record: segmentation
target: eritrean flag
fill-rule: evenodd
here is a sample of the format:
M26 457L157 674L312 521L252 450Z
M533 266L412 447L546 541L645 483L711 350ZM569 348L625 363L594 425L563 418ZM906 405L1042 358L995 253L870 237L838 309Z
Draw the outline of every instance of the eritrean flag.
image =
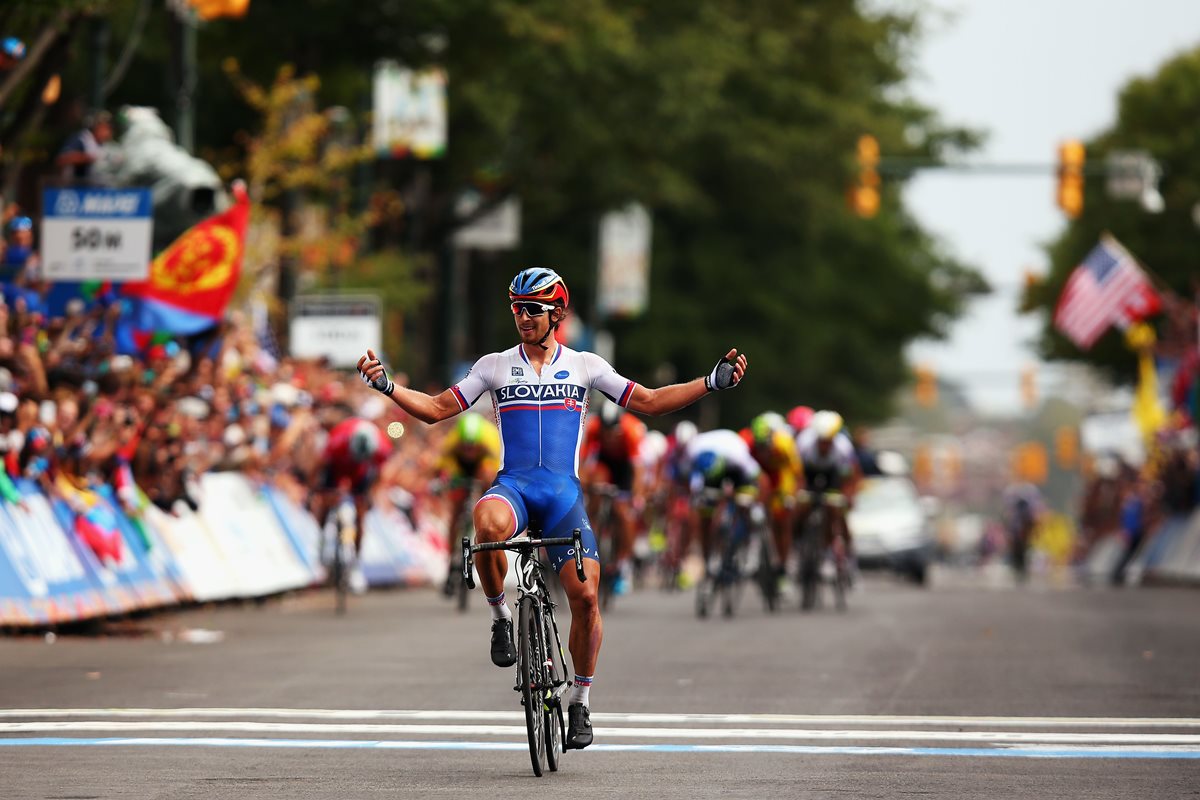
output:
M204 332L220 322L239 281L249 214L249 201L245 186L240 180L233 185L234 204L229 209L190 228L152 261L148 281L123 283L119 294L125 307L117 334L119 348L126 351L140 351L153 342L156 336L188 336Z

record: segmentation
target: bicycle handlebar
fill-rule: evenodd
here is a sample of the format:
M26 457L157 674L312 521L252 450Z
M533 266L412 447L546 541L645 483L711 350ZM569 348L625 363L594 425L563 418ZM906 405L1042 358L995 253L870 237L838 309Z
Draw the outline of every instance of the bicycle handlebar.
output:
M575 528L571 537L558 537L535 539L527 537L516 537L500 542L489 542L472 545L468 537L462 538L462 548L463 578L469 588L475 589L475 581L472 573L473 563L473 553L504 550L522 553L532 553L536 548L567 545L572 547L577 577L581 583L587 582L583 564L581 529Z

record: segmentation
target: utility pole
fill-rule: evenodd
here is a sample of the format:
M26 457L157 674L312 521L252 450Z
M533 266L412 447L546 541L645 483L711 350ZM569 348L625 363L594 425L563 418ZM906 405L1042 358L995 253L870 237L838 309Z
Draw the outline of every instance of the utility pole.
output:
M98 110L105 107L106 98L105 87L107 68L107 54L110 38L110 24L107 16L99 15L91 18L89 26L89 50L90 72L89 105L91 110Z

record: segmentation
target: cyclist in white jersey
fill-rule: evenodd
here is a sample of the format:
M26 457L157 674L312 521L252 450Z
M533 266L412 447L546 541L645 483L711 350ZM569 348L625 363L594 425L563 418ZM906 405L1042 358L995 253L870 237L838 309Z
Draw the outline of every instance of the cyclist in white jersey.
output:
M480 358L462 381L436 396L394 385L372 350L359 360L358 368L363 380L388 396L411 416L431 424L466 410L484 394L489 392L502 442L500 471L494 484L479 500L473 512L477 543L503 541L533 525L546 537L569 536L575 527L583 531L586 583L576 580L568 548L553 548L549 554L555 569L560 572L572 614L569 648L576 673L568 707L567 748L580 749L593 742L588 698L603 633L598 603L599 564L595 540L586 516L577 471L590 389L595 388L623 407L643 414L665 414L691 404L709 392L738 385L748 365L745 357L732 348L705 377L652 390L621 376L601 356L570 350L550 338L566 316L570 298L562 278L552 270L534 267L521 271L509 286L509 298L521 343L514 348ZM503 596L507 559L501 551L478 555L476 566L492 612L491 659L497 666L510 667L516 660L511 614Z
M855 490L861 473L853 444L842 429L844 425L842 417L836 411L822 410L814 414L810 423L796 438L797 449L804 471L805 488L811 492L841 492L852 505ZM831 535L842 537L847 557L853 559L853 543L844 508L830 505L828 509ZM798 508L796 522L797 530L801 530L813 508L811 502L803 501Z
M706 566L710 563L714 545L714 530L713 510L720 501L719 497L703 497L700 493L705 489L719 490L729 483L737 493L759 493L762 488L762 470L742 437L733 430L719 429L696 435L688 444L686 450L690 489L699 509L699 527L701 551Z

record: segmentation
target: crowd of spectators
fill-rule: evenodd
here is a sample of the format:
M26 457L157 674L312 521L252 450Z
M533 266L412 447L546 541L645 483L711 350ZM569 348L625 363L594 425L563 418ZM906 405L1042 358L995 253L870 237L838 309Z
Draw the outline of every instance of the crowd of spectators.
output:
M248 321L235 313L206 337L158 342L137 357L116 352L115 331L120 305L70 303L65 317L48 317L30 310L22 294L11 304L0 301L0 456L5 466L0 475L4 497L18 503L13 480L36 481L45 494L69 501L74 489L103 483L123 490L135 484L150 502L171 513L204 502L196 488L196 477L209 470L237 470L259 480L274 482L302 503L321 465L325 431L349 414L375 420L380 426L402 418L402 412L345 371L333 370L325 362L279 357ZM383 489L399 487L419 497L422 475L428 474L440 429L407 425L381 480ZM121 490L121 498L134 506L138 499Z

